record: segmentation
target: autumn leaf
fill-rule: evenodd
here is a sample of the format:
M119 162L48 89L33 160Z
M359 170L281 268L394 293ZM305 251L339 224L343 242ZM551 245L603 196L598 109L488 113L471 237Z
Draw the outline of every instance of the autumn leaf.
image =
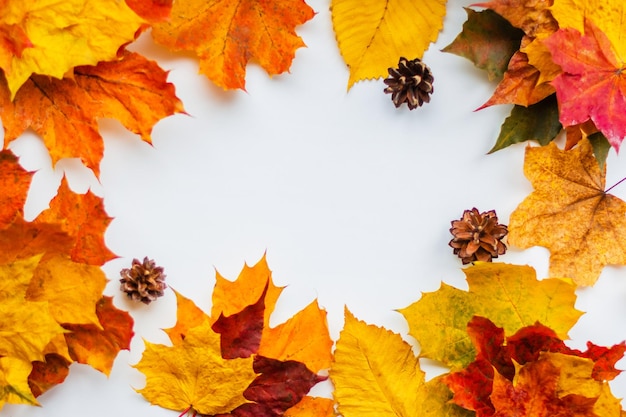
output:
M173 0L126 0L127 5L138 15L142 18L154 24L154 23L167 21L170 17Z
M0 411L5 403L39 405L32 393L28 383L28 377L32 368L31 362L12 357L0 357Z
M554 94L534 104L527 107L515 105L510 114L501 127L500 132L495 144L489 153L492 153L514 144L532 140L537 141L540 145L544 146L551 142L562 130L562 126L559 121L558 105Z
M553 144L540 148L527 148L524 166L524 171L534 188L533 192L522 201L510 216L508 243L521 248L544 246L550 250L550 276L569 277L578 285L593 285L606 264L626 264L626 203L605 191L605 169L600 169L588 140L583 140L575 149L563 151Z
M334 409L334 401L328 398L305 396L299 403L285 411L284 417L334 417L337 415Z
M506 338L503 330L484 317L474 316L467 325L467 332L476 349L476 358L464 369L444 376L443 380L454 393L453 402L469 410L474 411L478 417L501 415L508 406L524 412L525 408L523 404L497 404L493 397L500 394L504 397L511 395L510 391L496 394L496 384L507 385L497 379L502 378L515 382L519 375L520 366L540 361L548 354L553 354L553 362L559 365L555 372L560 372L563 376L558 384L558 396L562 397L569 394L583 395L596 398L601 395L603 383L620 373L615 368L615 363L622 358L626 347L624 342L609 348L596 346L589 342L587 352L568 348L563 341L550 329L538 323L521 329L513 335ZM546 398L551 407L560 403L551 404L555 396ZM573 362L577 369L571 370L566 369ZM581 375L581 368L586 369Z
M32 369L28 377L28 382L30 390L36 398L53 387L63 382L68 375L70 362L61 356L56 354L47 354L44 361L36 361L32 362Z
M529 63L527 54L518 50L510 60L506 71L503 78L498 85L492 96L488 101L478 108L478 110L494 105L501 104L514 104L526 107L537 103L554 93L554 89L550 83L541 81L541 72Z
M492 10L477 12L466 7L467 20L463 25L462 31L451 44L445 47L442 51L452 53L467 58L477 67L487 72L489 80L500 79L506 71L509 62L514 53L519 49L523 32L511 25L508 21Z
M297 49L304 46L304 42L295 32L295 28L311 19L314 15L313 10L302 0L284 0L269 2L262 0L242 0L234 1L216 0L208 3L203 0L174 1L170 20L153 26L152 35L155 41L173 51L193 51L200 60L200 72L217 85L225 89L245 89L245 70L249 61L256 61L271 76L288 71Z
M18 54L13 55L9 65L3 67L7 82L9 100L13 99L20 88L33 74L60 79L75 66L94 65L101 61L115 60L119 47L135 39L136 32L143 23L142 19L133 12L124 1L108 0L69 0L61 2L48 2L40 0L32 2L9 1L4 4L1 23L17 25L19 31L23 34L17 44ZM23 47L26 39L30 42L29 48L19 48L20 43Z
M442 27L446 9L446 0L430 0L415 2L404 0L391 0L387 1L375 0L358 1L352 0L332 0L331 4L332 20L335 33L340 52L350 71L348 90L358 81L386 76L389 67L396 67L400 56L410 59L421 58L431 42L435 42Z
M62 229L76 241L70 253L72 260L76 262L92 265L102 265L116 256L106 246L104 239L104 234L112 219L108 216L104 208L103 200L89 191L84 194L78 194L71 191L64 176L56 196L51 200L49 208L43 211L33 222L38 223L52 223L61 225Z
M552 328L562 338L566 338L568 330L576 323L581 313L574 308L576 286L567 280L559 279L536 280L534 269L528 266L520 266L507 264L479 263L464 270L470 291L464 291L442 283L440 289L434 292L423 294L420 300L400 310L409 323L409 333L419 341L421 349L420 356L439 361L449 368L456 370L464 367L472 361L475 355L475 350L466 331L467 324L474 315L487 317L499 326L503 327L507 333L513 333L519 329L539 321Z
M41 255L0 266L0 295L2 320L0 320L0 332L3 336L0 340L0 356L11 357L30 362L44 359L43 350L55 336L65 333L64 329L56 322L50 311L48 301L29 301L25 299L28 286L40 261Z
M626 4L619 0L553 0L553 4L550 7L550 11L561 29L565 29L570 28L582 33L586 31L586 19L592 21L599 26L601 31L605 34L620 62L624 62L626 55Z
M4 143L6 147L30 127L42 137L55 165L62 158L79 158L99 177L99 165L103 155L103 142L98 130L97 119L102 118L115 118L131 131L141 136L144 141L151 143L150 133L154 124L164 117L184 111L181 103L175 95L174 86L166 81L167 74L155 63L135 53L126 52L121 59L108 62L102 62L95 66L81 66L74 69L73 76L61 80L35 74L28 79L12 101L5 83L0 83L0 114L5 132Z
M516 27L524 31L525 34L530 37L535 37L545 33L552 33L558 29L558 24L552 15L550 8L552 1L520 0L494 0L486 2L476 3L471 6L484 7L492 10Z
M211 330L208 321L188 331L183 341L171 347L145 342L146 346L141 360L135 367L146 376L146 386L138 391L151 403L171 410L182 411L191 408L201 414L213 415L228 412L247 402L242 393L257 376L252 368L253 358L223 359L221 355L220 336Z
M338 413L345 417L380 417L455 416L470 416L466 411L448 403L450 394L439 378L426 382L418 360L409 344L402 340L400 336L380 327L367 324L357 319L346 309L345 314L345 323L336 346L335 357L330 372L330 377L335 389L333 394L338 405Z
M27 194L31 181L33 173L25 170L20 165L16 156L9 150L2 150L0 153L0 188L2 192L0 195L0 229L9 226L18 215L23 215L23 207L26 201Z
M116 308L112 302L112 297L103 296L96 305L96 314L100 324L63 324L64 328L72 332L65 335L71 357L77 362L89 365L108 376L112 368L113 362L120 350L129 350L131 339L134 333L132 329L133 320L129 314Z
M8 70L14 57L21 58L23 50L33 46L28 37L24 29L9 12L9 0L0 0L0 68L4 71Z
M574 29L562 29L545 40L554 61L561 66L563 72L554 79L553 84L555 86L560 107L560 121L565 126L571 126L591 120L606 137L617 151L626 135L626 119L623 114L626 107L626 83L621 75L625 64L615 56L613 46L608 38L591 20L586 20L584 35Z

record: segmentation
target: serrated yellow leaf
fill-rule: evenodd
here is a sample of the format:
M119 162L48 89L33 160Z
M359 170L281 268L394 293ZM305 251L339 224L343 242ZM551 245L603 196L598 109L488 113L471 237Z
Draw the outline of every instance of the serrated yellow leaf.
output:
M141 361L133 366L146 375L146 386L138 391L151 403L166 408L178 411L186 410L190 407L198 413L211 415L229 412L248 401L243 396L244 391L256 376L253 370L253 358L224 360L221 355L220 344L220 335L212 331L209 321L206 321L190 330L183 341L171 347L147 342Z
M383 328L365 323L357 319L346 309L345 314L345 323L336 347L334 360L330 372L330 377L335 387L334 396L338 404L338 413L345 417L380 417L469 416L469 412L449 403L452 394L438 377L426 383L424 372L420 369L418 359L413 352L412 347L397 334Z
M420 356L439 361L454 370L463 368L475 358L475 350L467 333L467 324L474 314L488 318L498 326L504 328L507 334L513 334L519 329L539 322L553 329L561 339L566 339L568 331L576 322L582 313L574 308L576 297L575 292L576 286L569 280L553 278L537 281L533 267L496 263L479 263L464 270L469 286L469 291L460 290L443 283L440 289L434 292L424 294L421 299L400 311L408 321L410 334L419 341L421 349Z
M39 404L31 392L28 382L28 377L32 369L31 362L9 357L0 357L0 410L5 403L37 405Z
M430 44L436 40L442 27L446 9L446 0L425 0L421 1L401 0L332 0L331 5L333 26L340 51L350 70L348 89L352 87L355 82L366 79L386 77L388 68L397 66L400 56L409 59L422 58L423 54Z
M60 79L73 67L81 65L94 65L101 61L107 61L115 58L120 46L133 40L136 32L144 21L128 7L125 1L113 0L34 0L30 1L9 1L4 10L3 20L21 26L32 46L22 50L20 56L13 56L9 67L4 68L12 98L22 84L33 74L48 75Z

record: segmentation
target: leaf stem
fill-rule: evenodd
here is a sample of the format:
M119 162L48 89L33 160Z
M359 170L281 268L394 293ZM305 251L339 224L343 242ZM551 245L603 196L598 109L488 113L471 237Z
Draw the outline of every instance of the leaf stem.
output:
M190 406L182 412L178 417L183 417L185 415L191 410L192 406Z
M607 189L606 188L605 193L607 193L614 188L626 180L626 177L624 177L616 183Z

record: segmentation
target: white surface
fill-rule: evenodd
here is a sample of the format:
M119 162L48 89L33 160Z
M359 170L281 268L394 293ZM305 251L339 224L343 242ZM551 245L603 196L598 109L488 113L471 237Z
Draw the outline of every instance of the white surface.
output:
M11 146L27 169L36 171L26 213L31 219L49 203L64 171L75 191L84 192L89 187L104 198L108 213L115 218L106 235L107 246L121 257L103 266L111 281L105 293L115 296L115 305L131 312L136 324L131 350L120 353L109 378L86 366L73 365L67 381L39 398L43 408L8 405L0 412L1 416L174 416L178 413L149 405L132 387L143 387L143 376L128 365L140 360L144 339L163 343L166 339L161 330L175 323L175 297L171 291L149 307L128 302L118 291L119 270L129 265L133 257L149 256L166 269L167 283L208 310L216 270L234 280L245 262L255 264L265 251L277 285L287 285L273 318L275 324L294 314L316 296L328 312L332 338L337 339L342 325L344 303L360 318L406 335L407 325L395 310L416 301L422 292L436 290L442 280L466 289L461 263L448 246L450 221L461 216L463 209L496 210L502 223L508 224L509 215L532 189L522 173L524 144L487 155L510 108L506 105L472 112L490 97L495 85L463 58L440 52L460 32L468 1L450 0L444 31L423 58L435 75L435 91L430 104L414 111L394 108L381 80L359 83L346 93L348 73L335 44L327 1L310 0L317 16L297 30L309 47L298 50L290 73L270 79L257 65L248 66L247 91L223 92L197 73L198 64L194 59L177 57L156 46L146 36L134 47L166 68L189 115L177 115L161 121L153 131L153 148L111 120L100 123L106 146L100 184L76 161L62 161L54 171L39 138L26 134ZM572 346L583 348L587 339L606 346L626 339L626 268L607 268L594 288L579 290L578 308L587 312L571 332ZM533 265L541 278L547 274L548 252L540 247L525 251L511 250L497 261ZM607 185L626 176L625 156L610 152ZM620 377L612 384L617 397L626 397L626 378ZM626 198L626 184L613 190L618 197ZM327 394L328 385L316 392Z

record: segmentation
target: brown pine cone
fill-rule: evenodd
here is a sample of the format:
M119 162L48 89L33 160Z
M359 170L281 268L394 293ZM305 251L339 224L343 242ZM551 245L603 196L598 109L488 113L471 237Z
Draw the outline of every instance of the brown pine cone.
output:
M506 245L500 240L508 234L508 230L506 225L498 224L498 219L495 211L491 210L487 212L480 213L475 207L470 210L465 210L461 219L452 221L450 231L454 237L448 244L453 248L454 254L458 255L462 260L463 264L467 264L475 261L482 261L489 262L506 252Z
M433 83L434 79L431 72L430 68L419 59L409 61L405 58L401 57L398 64L398 68L388 68L389 77L383 81L387 86L383 92L392 94L392 100L397 108L406 102L410 110L412 110L430 101L430 94L434 92Z
M163 267L157 267L154 261L145 257L142 263L137 259L133 259L131 268L121 269L120 290L126 293L129 298L147 304L164 295L164 291L167 287L164 281L166 277Z

